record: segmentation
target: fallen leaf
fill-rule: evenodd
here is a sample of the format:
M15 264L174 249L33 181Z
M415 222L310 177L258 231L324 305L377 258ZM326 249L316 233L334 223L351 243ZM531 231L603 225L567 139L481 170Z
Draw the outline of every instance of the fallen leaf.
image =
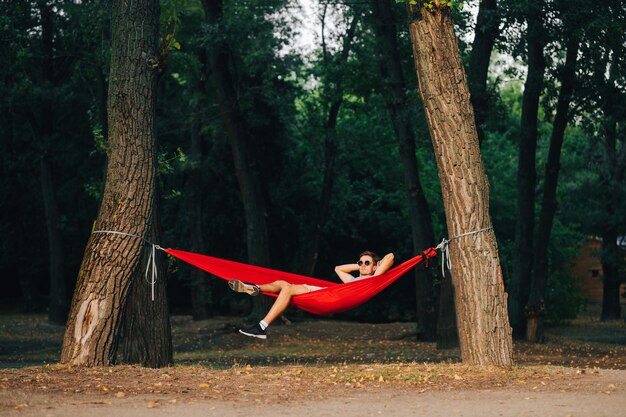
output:
M124 392L120 391L118 392L114 395L118 398L122 398L126 396Z
M146 406L148 407L146 408L154 408L158 406L159 404L159 402L155 400L152 400L148 402Z

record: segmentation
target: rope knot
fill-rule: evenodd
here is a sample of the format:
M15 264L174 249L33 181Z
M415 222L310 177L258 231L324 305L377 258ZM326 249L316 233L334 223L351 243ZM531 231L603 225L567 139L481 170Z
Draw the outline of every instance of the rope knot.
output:
M445 266L451 271L451 262L449 254L449 243L453 240L466 236L479 233L493 229L493 226L490 226L473 231L457 235L449 239L443 238L441 243L435 248L441 251L442 257L442 276L445 277Z
M158 245L153 243L146 239L140 236L128 233L115 231L101 230L92 231L92 234L111 234L115 235L131 237L139 239L148 244L151 245L151 250L148 259L146 269L144 276L145 280L151 285L151 300L154 301L155 297L155 285L157 281L158 275L156 261L156 250L165 250ZM148 282L148 274L151 270L151 276Z

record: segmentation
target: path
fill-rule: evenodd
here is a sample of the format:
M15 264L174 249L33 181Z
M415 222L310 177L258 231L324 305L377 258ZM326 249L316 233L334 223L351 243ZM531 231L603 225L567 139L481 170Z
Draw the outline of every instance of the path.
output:
M573 417L613 417L626 415L626 371L602 370L577 379L562 382L547 389L539 385L501 388L497 389L456 389L448 391L427 391L395 386L369 387L361 389L339 387L330 397L318 391L327 388L311 386L308 396L297 402L293 399L283 400L279 397L246 399L245 392L239 392L241 400L200 400L188 399L176 402L166 397L140 395L124 398L100 397L67 393L35 394L31 391L11 389L0 391L0 416L39 417L108 417L112 416L143 417L180 416L190 417L223 416L256 416L260 417L289 416L384 416L388 417L413 415L438 417L459 416L471 417L512 416ZM233 399L237 396L237 388L233 386Z

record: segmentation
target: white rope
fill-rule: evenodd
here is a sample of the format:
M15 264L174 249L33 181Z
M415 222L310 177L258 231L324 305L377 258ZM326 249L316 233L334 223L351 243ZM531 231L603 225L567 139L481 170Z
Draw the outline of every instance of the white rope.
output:
M493 229L492 225L487 227L455 236L449 239L443 238L441 243L435 248L440 251L442 255L442 276L445 277L445 266L451 271L451 260L449 254L449 243L453 240L466 236L479 233Z
M449 240L443 238L441 243L435 248L440 251L442 258L441 266L442 270L442 277L445 277L445 267L447 266L448 269L451 269L451 263L449 255Z
M163 248L159 246L140 236L128 233L120 232L116 231L100 230L92 231L92 234L111 234L130 237L137 238L151 245L151 249L147 263L146 269L144 277L147 283L151 284L151 300L154 301L155 297L155 285L157 281L158 275L156 261L156 250L163 250ZM151 276L148 282L148 273L151 268Z

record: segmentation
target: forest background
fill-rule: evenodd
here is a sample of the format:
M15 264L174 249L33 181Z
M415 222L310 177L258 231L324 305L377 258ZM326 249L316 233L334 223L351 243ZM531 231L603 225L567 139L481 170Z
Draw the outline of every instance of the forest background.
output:
M303 5L289 0L225 1L219 26L207 19L200 1L162 0L161 7L162 68L159 75L156 123L162 241L157 244L245 262L250 261L242 196L207 53L216 45L228 45L233 86L251 142L252 168L267 207L261 213L267 220L269 267L334 280L333 266L354 260L363 249L394 253L399 261L415 255L403 166L387 94L392 89L378 30L382 19L373 1L312 2L317 37L306 47L296 41L303 28ZM584 305L569 267L584 236L601 236L605 241L601 255L609 290L602 313L607 319L620 317L619 284L624 281L624 258L617 243L626 233L624 123L626 119L626 4L616 0L596 4L580 1L482 1L480 7L471 1L453 9L455 26L470 82L484 163L491 187L491 213L510 301L525 306L530 290L530 277L525 291L512 291L523 262L533 266L532 232L530 257L521 229L540 230L549 160L555 133L563 128L562 147L558 149L558 184L555 211L547 241L548 267L545 312L548 320L572 319ZM1 58L0 187L0 295L3 308L49 312L52 321L64 322L85 248L93 226L103 192L107 154L107 91L110 47L109 12L103 1L0 1ZM418 92L405 5L380 1L392 12L407 101L403 106L409 117L419 171L419 186L427 201L435 244L447 234L436 163ZM169 261L168 295L172 312L191 314L198 319L224 314L246 315L253 308L249 300L230 293L224 284L174 261ZM402 279L366 306L340 316L367 321L418 320L421 291L415 279ZM491 39L493 51L487 55L488 71L482 95L473 58L484 35ZM531 74L538 74L536 153L528 139ZM530 183L531 196L522 199L533 208L530 221L520 214L521 189ZM563 125L558 116L564 86L571 84Z

